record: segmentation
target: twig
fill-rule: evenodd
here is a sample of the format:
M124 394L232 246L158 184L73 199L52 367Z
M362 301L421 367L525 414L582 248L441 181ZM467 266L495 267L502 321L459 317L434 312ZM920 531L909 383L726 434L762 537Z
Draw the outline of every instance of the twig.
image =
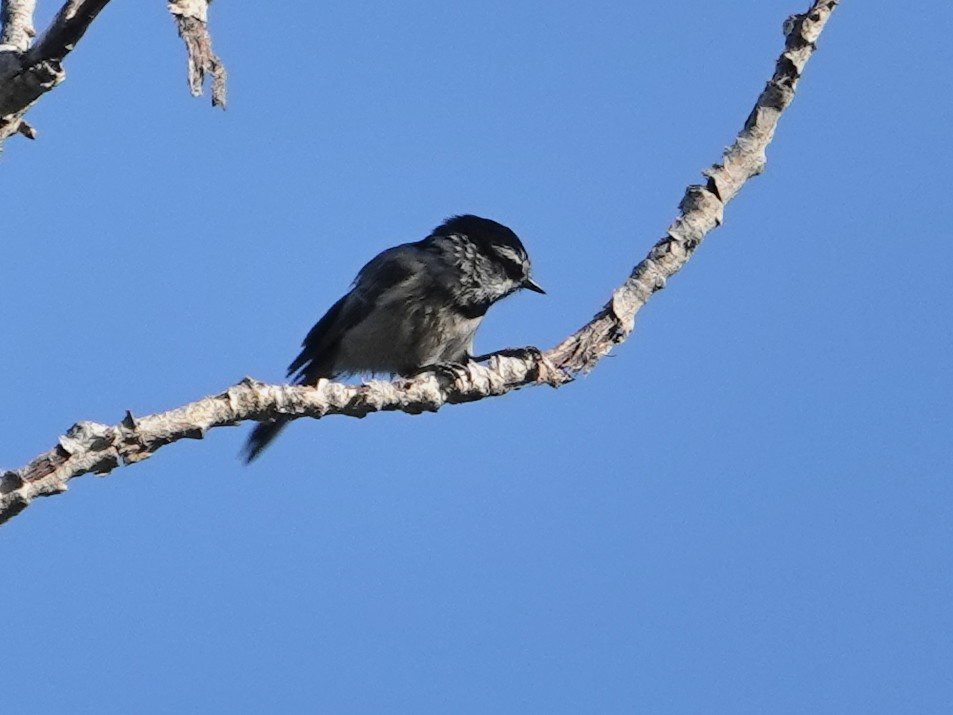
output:
M212 105L226 108L226 85L227 73L220 59L214 52L208 28L208 10L211 0L170 0L169 10L176 22L179 34L185 43L188 55L188 79L192 96L201 96L206 73L212 77Z
M472 401L502 394L534 383L557 387L590 368L632 332L636 313L689 259L709 231L721 224L725 204L733 198L747 180L763 171L766 152L782 112L791 103L798 80L838 0L816 0L806 14L793 16L785 23L786 44L775 71L733 145L724 154L723 161L706 171L707 185L689 186L680 205L680 215L594 319L547 353L528 349L523 356L494 356L487 367L473 363L460 367L451 376L445 371L428 372L410 380L374 381L359 386L323 381L316 387L262 384L249 378L221 393L164 413L135 418L130 414L117 426L81 421L60 438L57 446L22 468L0 474L0 524L28 506L34 498L64 492L70 479L87 473L106 474L119 466L144 460L164 445L186 438L202 438L209 429L250 420L269 420L278 416L318 418L333 414L361 417L378 411L403 411L412 414L440 409L444 404Z

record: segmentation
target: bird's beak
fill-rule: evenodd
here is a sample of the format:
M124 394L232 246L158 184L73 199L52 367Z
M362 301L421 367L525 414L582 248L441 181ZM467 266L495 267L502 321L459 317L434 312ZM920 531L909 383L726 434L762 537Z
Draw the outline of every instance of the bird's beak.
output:
M522 287L541 294L545 294L546 292L543 288L533 281L530 277L526 277L522 283Z

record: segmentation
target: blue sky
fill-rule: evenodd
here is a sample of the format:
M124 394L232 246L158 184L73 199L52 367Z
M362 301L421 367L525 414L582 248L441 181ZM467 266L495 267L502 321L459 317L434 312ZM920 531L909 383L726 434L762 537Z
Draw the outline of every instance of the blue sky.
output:
M953 108L946 89L953 10L946 0L922 0L916 8L872 0L839 8L771 145L766 173L748 185L689 265L641 312L633 337L586 378L560 390L536 388L430 415L299 421L250 469L236 459L247 425L163 449L151 460L107 477L75 479L68 494L38 502L2 529L4 708L9 713L863 713L948 713L953 705L953 359L953 258L947 208ZM781 21L807 2L651 3L490 2L479 3L285 3L274 20L227 2L211 9L215 45L229 69L230 107L224 114L187 95L183 50L162 3L110 3L65 67L70 78L29 113L40 140L10 140L0 161L4 206L0 465L20 467L80 418L108 422L181 405L251 376L278 381L307 329L342 293L359 267L382 248L422 237L447 215L469 211L505 222L522 236L548 295L520 294L493 308L477 338L479 351L529 343L548 348L590 318L667 227L685 188L734 139L781 50Z

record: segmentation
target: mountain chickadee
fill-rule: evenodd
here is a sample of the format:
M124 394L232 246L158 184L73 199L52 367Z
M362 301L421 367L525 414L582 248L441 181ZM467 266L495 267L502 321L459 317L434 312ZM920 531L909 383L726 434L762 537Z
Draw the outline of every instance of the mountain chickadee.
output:
M528 255L516 233L499 223L472 215L462 215L449 218L425 239L392 247L376 256L360 270L350 291L335 303L306 335L301 352L289 366L287 375L300 385L316 385L319 379L357 373L384 373L408 376L429 365L466 362L470 359L474 335L490 305L522 288L541 293L546 292L530 278L531 267ZM248 463L257 457L288 422L282 419L255 426L242 453Z

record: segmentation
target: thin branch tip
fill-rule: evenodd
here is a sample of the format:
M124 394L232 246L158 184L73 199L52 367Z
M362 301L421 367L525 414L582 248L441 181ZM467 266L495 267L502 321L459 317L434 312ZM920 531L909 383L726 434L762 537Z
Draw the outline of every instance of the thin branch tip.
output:
M208 11L210 0L171 0L168 5L168 10L175 20L179 35L185 44L188 58L188 68L187 77L191 94L197 97L203 94L206 75L211 78L211 102L213 107L221 107L224 111L227 106L227 72L220 58L213 50L211 36L208 29Z

